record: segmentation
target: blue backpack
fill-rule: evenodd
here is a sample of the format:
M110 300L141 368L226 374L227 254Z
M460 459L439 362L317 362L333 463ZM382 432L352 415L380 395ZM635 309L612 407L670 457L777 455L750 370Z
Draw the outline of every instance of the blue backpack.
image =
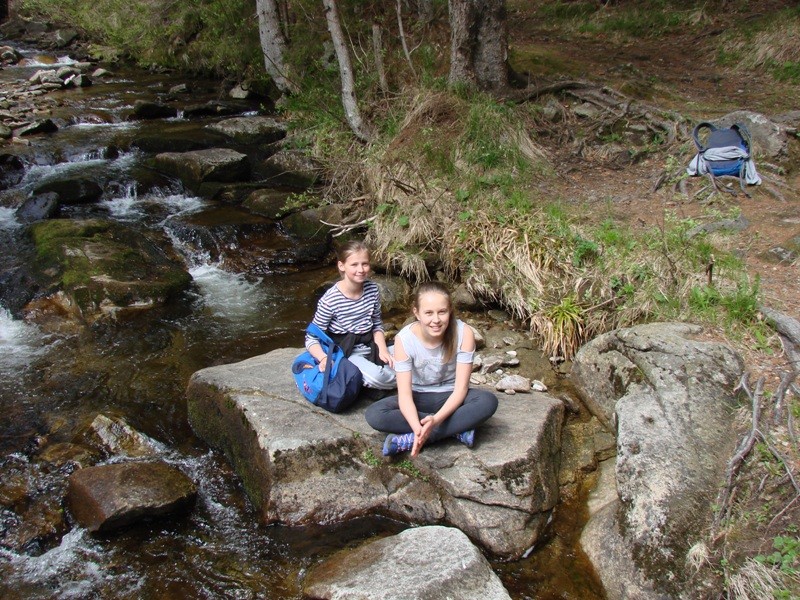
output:
M712 149L730 148L731 147L740 148L746 156L730 159L711 160L706 156L707 167L714 177L724 176L731 176L742 177L745 164L750 155L751 138L748 129L744 124L736 123L728 128L719 128L708 122L701 122L693 129L693 137L698 153L705 155ZM704 129L708 130L705 140L700 140Z
M346 409L356 401L361 390L363 380L361 371L346 358L343 352L323 330L313 323L309 323L306 332L318 339L327 356L325 372L320 371L318 362L307 350L300 354L292 363L292 372L297 386L302 395L313 404L330 412L337 413Z
M690 176L708 175L715 190L730 193L735 196L737 192L717 185L716 177L733 176L738 177L741 190L749 197L744 184L759 185L761 181L751 154L752 148L750 133L744 124L736 123L727 128L717 127L709 122L701 122L693 129L693 138L698 152L688 165L687 172Z

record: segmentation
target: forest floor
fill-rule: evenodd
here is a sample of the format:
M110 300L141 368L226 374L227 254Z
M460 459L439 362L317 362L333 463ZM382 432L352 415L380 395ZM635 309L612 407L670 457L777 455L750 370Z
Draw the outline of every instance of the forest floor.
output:
M592 159L555 137L537 139L554 159L560 177L547 183L553 198L567 199L586 207L585 217L624 222L634 230L662 225L667 213L704 222L739 211L749 224L735 242L739 254L745 258L750 277L759 278L763 304L800 320L800 259L779 261L770 250L778 246L796 245L800 227L800 145L795 138L790 144L790 155L780 160L769 159L786 170L780 177L782 200L758 186L749 186L750 197L718 193L706 200L695 200L693 195L709 182L704 177L687 180L688 197L676 192L670 184L653 191L670 158L684 168L695 153L691 138L680 140L665 150L653 152L644 159L621 165L612 160ZM775 80L769 73L722 68L716 63L715 38L725 32L725 22L708 27L709 33L681 33L661 35L656 39L637 39L635 43L587 34L568 34L543 28L541 21L524 11L515 12L511 2L509 44L513 51L532 46L546 68L574 79L586 80L618 90L647 89L647 104L684 115L693 126L702 121L712 120L734 111L752 111L772 118L798 109L799 85ZM748 358L756 364L764 360L756 352ZM777 177L759 167L762 176ZM754 153L757 166L761 157Z
M707 222L739 212L748 222L747 228L730 236L727 242L744 259L749 277L759 281L761 303L800 320L800 259L796 258L800 229L800 148L796 137L789 142L789 156L765 161L782 166L782 174L758 167L760 174L780 183L781 198L756 185L748 188L751 197L717 193L709 197L696 194L708 181L704 178L687 179L688 196L678 192L671 184L653 191L665 169L686 166L696 150L689 136L623 166L596 153L587 155L575 140L552 134L546 135L537 138L557 167L559 177L547 181L548 195L578 205L581 218L627 224L634 231L663 226L667 215ZM509 44L513 55L537 58L529 63L541 68L528 72L532 83L561 77L588 81L617 90L630 89L645 90L647 105L679 113L689 121L688 132L697 123L718 118L733 111L746 110L772 117L798 110L799 85L775 80L769 73L720 67L716 60L719 38L730 24L716 20L701 33L684 31L631 42L594 34L568 33L563 28L549 29L519 2L509 2ZM736 514L739 528L730 526L714 539L715 564L720 574L725 570L720 565L771 552L773 539L783 531L795 532L800 512L797 496L780 464L777 477L768 481L763 467L769 460L762 455L743 471ZM775 335L768 348L742 340L731 340L723 329L707 328L708 337L728 342L741 354L753 381L764 376L767 396L779 386L780 374L792 368ZM800 449L787 442L785 427L772 432L786 456L789 472L800 473ZM775 257L775 247L795 247L794 257L783 261ZM758 2L751 10L755 13L786 4L778 2ZM743 410L742 434L751 425ZM789 508L777 519L769 520L785 507ZM762 158L755 153L756 166Z

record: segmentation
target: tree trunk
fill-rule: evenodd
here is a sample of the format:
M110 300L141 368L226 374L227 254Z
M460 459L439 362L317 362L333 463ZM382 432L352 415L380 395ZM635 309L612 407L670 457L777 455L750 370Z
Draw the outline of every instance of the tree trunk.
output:
M326 16L328 28L336 54L339 67L341 82L341 95L347 121L355 135L361 140L367 142L371 140L373 135L368 125L362 120L355 95L355 87L353 70L348 49L345 43L337 5L335 0L322 0L326 10Z
M372 27L373 50L375 59L375 66L379 81L381 92L385 94L389 91L388 81L383 60L383 51L381 30L380 26L377 22L373 22Z
M451 35L451 62L449 80L449 85L464 84L477 87L482 90L501 91L508 87L509 73L507 62L507 29L505 0L449 0Z
M433 0L418 0L418 15L419 19L424 25L428 25L433 21L434 15L434 11Z
M264 58L265 68L279 90L283 93L292 93L296 91L296 86L292 81L284 57L286 50L286 42L281 27L278 8L276 0L256 0L256 8L258 17L260 41Z

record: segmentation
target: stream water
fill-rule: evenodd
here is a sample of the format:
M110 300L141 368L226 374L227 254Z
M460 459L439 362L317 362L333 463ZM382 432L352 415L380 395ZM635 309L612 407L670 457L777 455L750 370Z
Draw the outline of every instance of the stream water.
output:
M364 521L310 530L260 526L237 478L223 458L194 436L187 423L184 391L190 374L206 366L237 361L280 347L301 345L303 328L312 315L317 285L335 275L331 268L306 269L285 268L254 275L226 270L224 252L207 252L175 234L176 225L191 220L230 218L231 207L222 217L213 203L191 195L177 183L147 174L146 157L125 143L136 135L165 135L174 130L200 130L208 120L127 121L135 99L151 99L180 82L165 75L121 70L89 88L50 92L58 102L51 115L62 125L57 133L31 137L29 146L0 148L0 153L13 151L21 157L26 169L20 183L0 194L0 273L11 272L25 259L25 227L17 221L11 200L47 178L75 171L100 181L105 193L98 203L64 208L61 218L94 216L122 221L130 227L163 231L172 239L194 281L188 293L168 306L87 327L41 327L13 318L9 308L0 306L0 414L0 537L19 539L29 527L52 521L52 535L37 537L16 551L0 544L0 598L300 598L303 577L308 568L343 546L401 530L401 524L384 521ZM196 507L184 518L149 523L106 537L93 536L59 516L69 462L52 459L100 413L120 417L161 444L161 459L179 467L200 486ZM536 553L527 560L494 565L514 598L601 598L586 567L571 549L580 515L578 509L557 520L551 538L564 547L558 553ZM27 79L36 70L70 62L23 48L27 64L0 69L0 82ZM193 103L218 98L218 82L189 81ZM19 498L9 498L17 490L25 490Z

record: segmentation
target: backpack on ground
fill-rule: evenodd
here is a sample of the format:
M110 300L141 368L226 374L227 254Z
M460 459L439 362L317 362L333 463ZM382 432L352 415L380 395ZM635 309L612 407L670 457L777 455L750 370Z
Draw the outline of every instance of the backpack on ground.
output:
M697 153L687 168L687 173L692 176L699 175L708 175L711 179L715 189L719 190L715 177L732 176L738 177L742 191L749 197L744 184L757 185L761 183L761 179L756 170L751 151L751 137L745 124L737 123L727 128L720 128L708 122L701 122L693 129L693 139L697 149Z
M334 413L343 411L355 402L361 390L363 380L361 371L346 358L343 352L323 330L311 322L306 330L308 334L318 339L322 348L326 352L327 360L325 371L320 371L318 362L307 350L300 354L292 363L292 372L297 386L302 395L313 404Z

